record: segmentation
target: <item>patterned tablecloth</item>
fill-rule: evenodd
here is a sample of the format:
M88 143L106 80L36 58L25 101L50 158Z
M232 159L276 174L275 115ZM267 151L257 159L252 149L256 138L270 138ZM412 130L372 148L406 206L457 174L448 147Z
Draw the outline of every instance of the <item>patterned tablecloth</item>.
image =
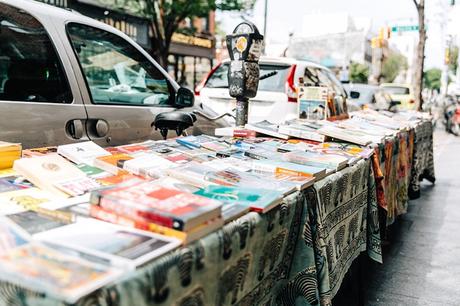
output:
M343 277L354 259L367 247L370 257L381 262L381 256L374 179L369 161L363 161L328 177L301 193L296 193L286 197L283 204L266 214L250 213L237 220L226 225L223 229L187 246L166 255L139 269L113 285L105 287L80 300L77 305L93 306L144 305L174 306L235 305L245 306L264 305L328 305L340 286ZM6 283L0 283L0 305L32 305L61 306L64 302Z

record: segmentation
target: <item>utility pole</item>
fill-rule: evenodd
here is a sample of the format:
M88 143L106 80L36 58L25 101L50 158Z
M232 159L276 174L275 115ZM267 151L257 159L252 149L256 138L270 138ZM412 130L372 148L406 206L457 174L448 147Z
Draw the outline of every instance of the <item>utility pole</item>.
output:
M263 35L265 39L265 41L267 41L266 37L267 33L267 23L268 7L268 0L265 0L264 15L264 30ZM263 54L265 54L265 45L264 43L263 50Z
M423 76L425 53L426 34L425 23L425 0L413 0L414 3L417 10L419 26L419 40L417 48L416 62L414 82L414 89L416 104L418 109L421 110L423 102L422 96L423 80Z

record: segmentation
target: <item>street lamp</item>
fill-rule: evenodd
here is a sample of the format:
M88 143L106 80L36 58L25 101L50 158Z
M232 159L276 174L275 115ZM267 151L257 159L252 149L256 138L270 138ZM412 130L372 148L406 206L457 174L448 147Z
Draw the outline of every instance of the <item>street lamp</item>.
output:
M264 36L260 34L256 26L250 22L244 21L237 26L232 33L226 36L227 46L231 60L228 74L229 92L230 96L237 99L236 110L236 126L244 126L248 120L248 111L249 99L256 96L258 87L260 70L258 64L263 47L264 41Z

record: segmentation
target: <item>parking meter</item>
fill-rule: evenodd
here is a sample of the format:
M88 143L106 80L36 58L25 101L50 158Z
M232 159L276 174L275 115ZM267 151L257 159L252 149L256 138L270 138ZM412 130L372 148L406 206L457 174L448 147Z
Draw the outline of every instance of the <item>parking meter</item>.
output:
M234 29L233 33L226 36L227 46L231 60L228 72L229 94L237 100L236 111L236 126L244 126L248 120L248 112L249 98L256 97L259 80L259 59L263 49L264 37L259 32L256 25L246 21L241 23Z

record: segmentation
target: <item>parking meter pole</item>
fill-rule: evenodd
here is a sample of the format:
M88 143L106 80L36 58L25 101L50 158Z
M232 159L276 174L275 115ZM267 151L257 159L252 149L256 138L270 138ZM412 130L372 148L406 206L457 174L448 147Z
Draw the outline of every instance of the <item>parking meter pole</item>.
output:
M244 127L247 122L248 122L249 104L249 100L247 99L238 99L236 105L236 126L239 127Z

